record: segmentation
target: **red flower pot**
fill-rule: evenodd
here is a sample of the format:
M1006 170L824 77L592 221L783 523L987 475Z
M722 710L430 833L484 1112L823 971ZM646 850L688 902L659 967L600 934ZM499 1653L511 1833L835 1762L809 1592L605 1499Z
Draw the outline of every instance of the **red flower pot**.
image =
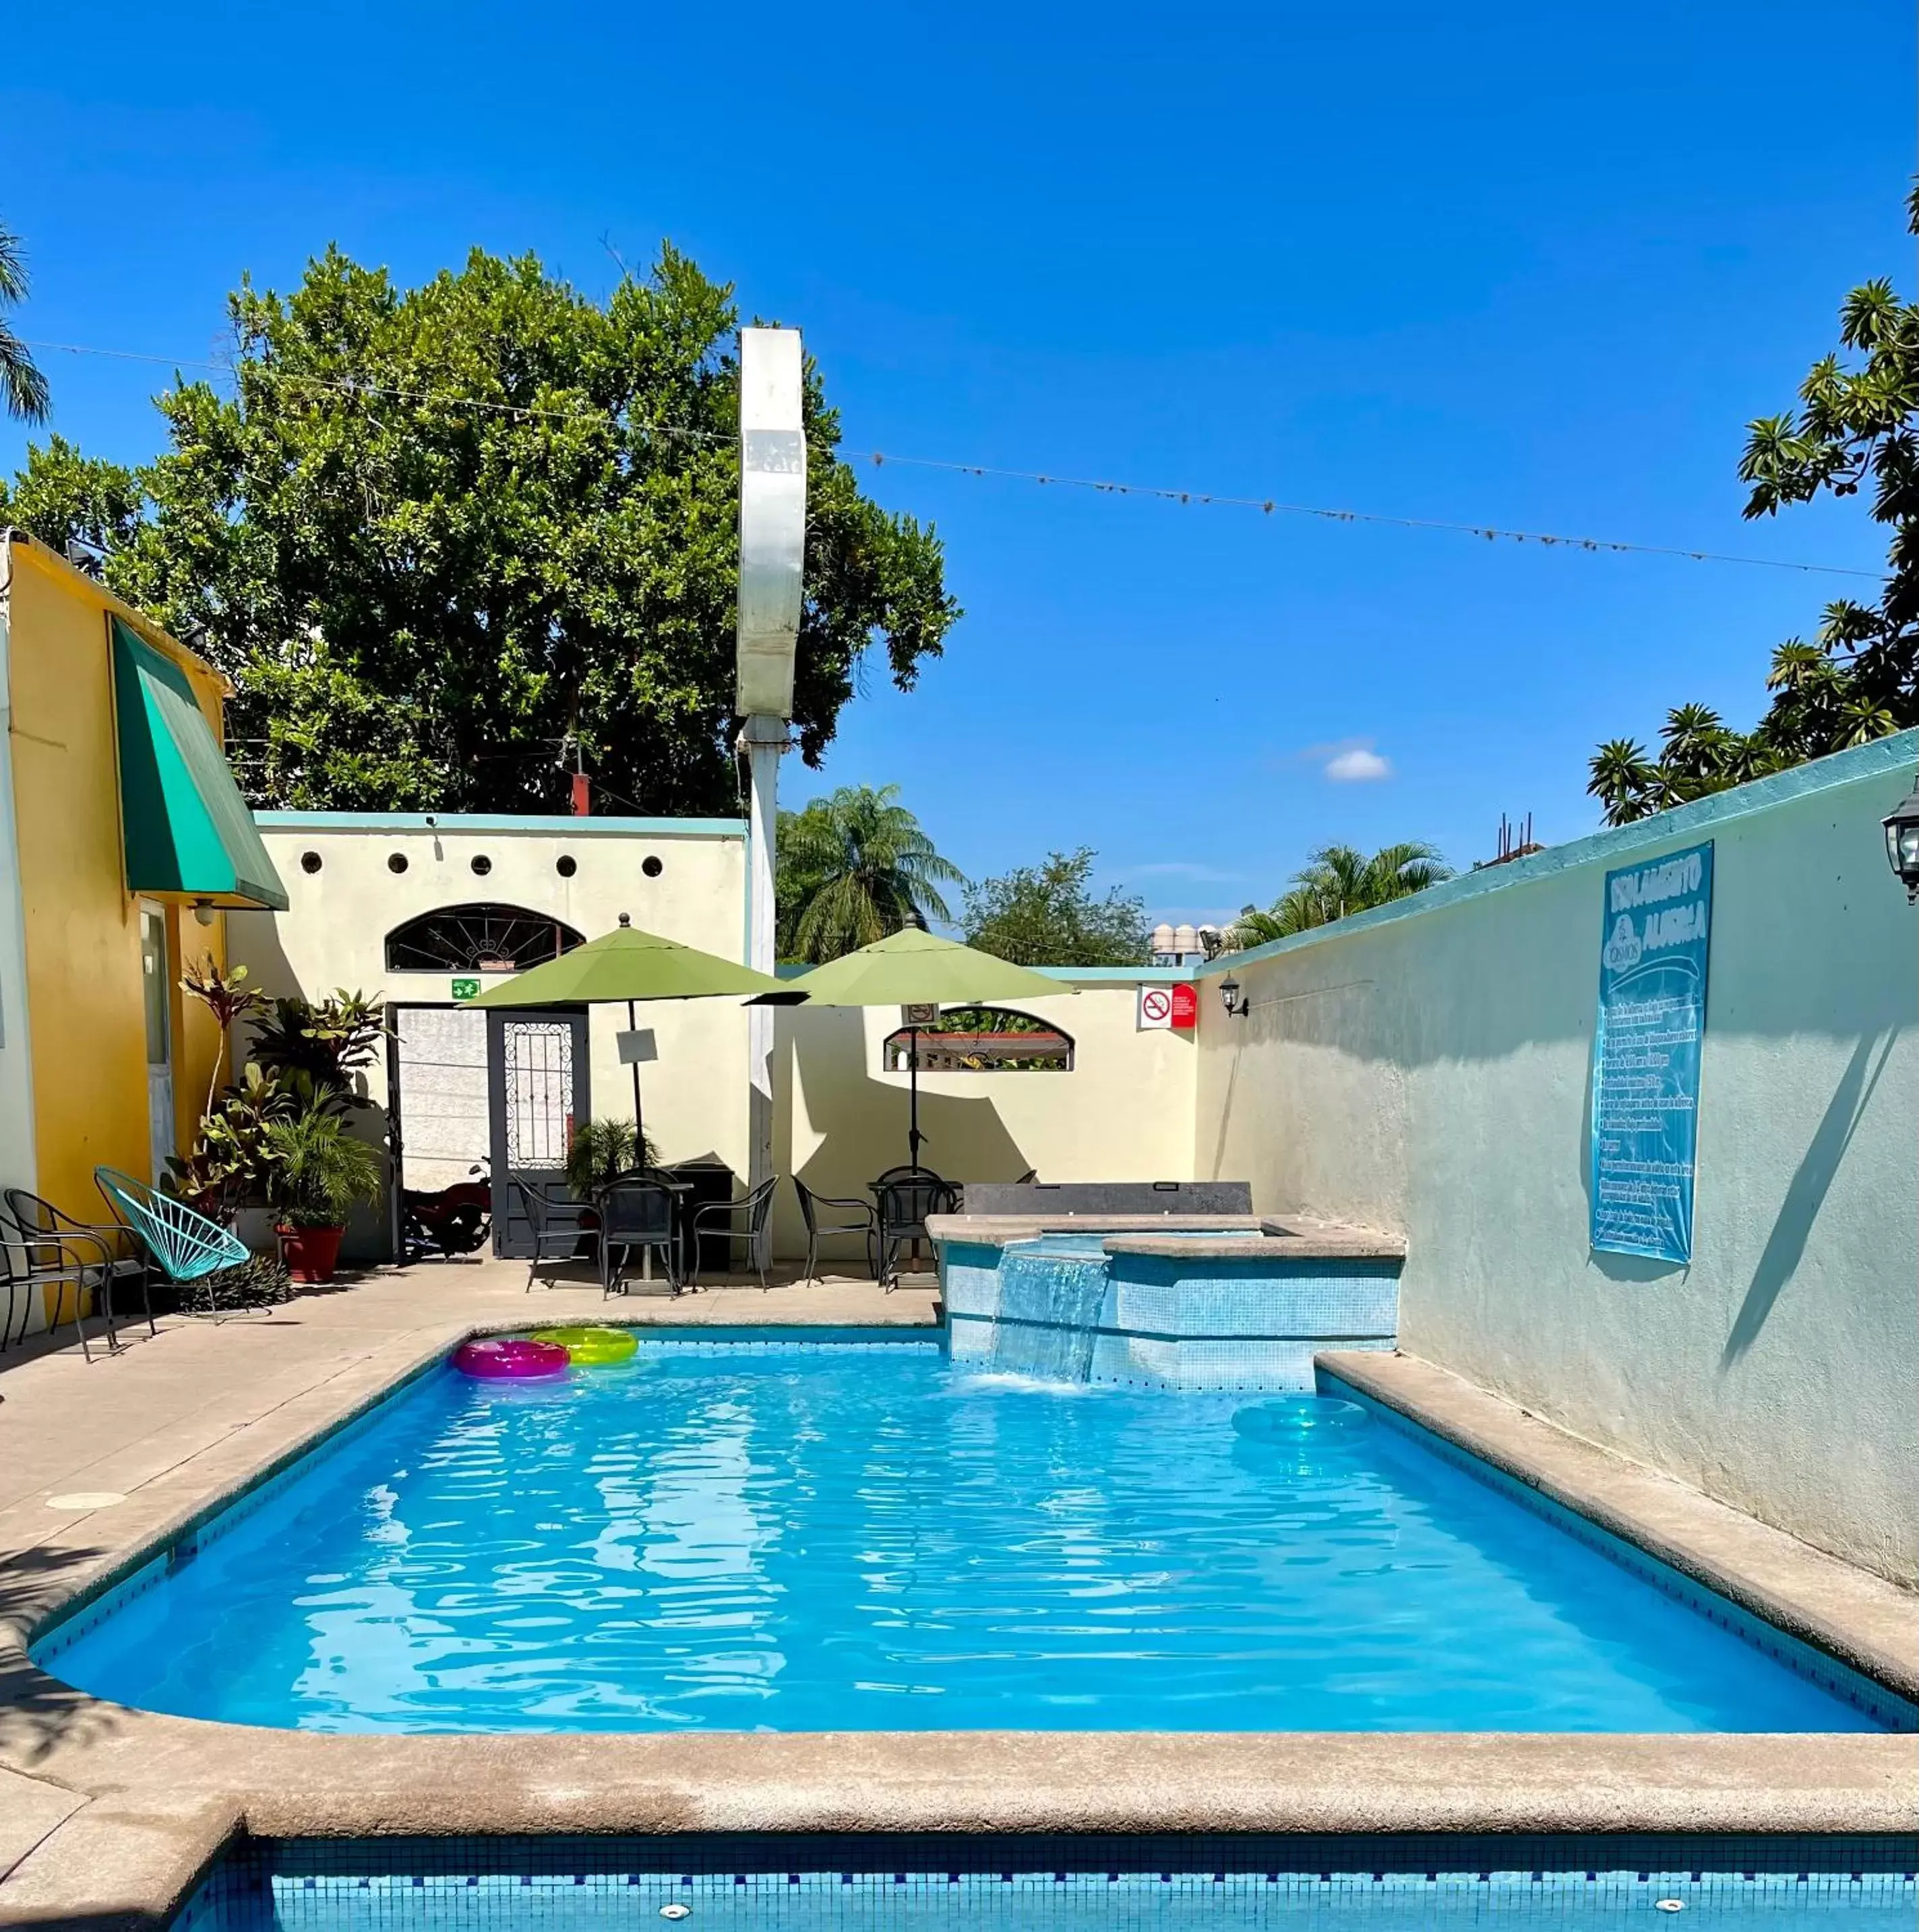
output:
M334 1279L339 1252L345 1231L343 1226L297 1227L280 1226L276 1231L280 1240L282 1256L292 1281L307 1284L329 1283Z

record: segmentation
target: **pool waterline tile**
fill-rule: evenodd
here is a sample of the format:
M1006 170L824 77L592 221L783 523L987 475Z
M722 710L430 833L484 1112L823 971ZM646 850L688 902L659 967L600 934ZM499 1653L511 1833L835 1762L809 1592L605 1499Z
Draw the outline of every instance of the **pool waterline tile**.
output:
M1680 1915L1694 1928L1843 1926L1854 1932L1903 1932L1915 1907L1915 1842L1910 1837L1323 1835L952 1838L765 1833L646 1838L242 1841L216 1864L174 1922L177 1932L486 1932L508 1924L554 1932L677 1918L692 1932L1220 1932L1285 1922L1406 1932L1425 1925L1623 1928Z

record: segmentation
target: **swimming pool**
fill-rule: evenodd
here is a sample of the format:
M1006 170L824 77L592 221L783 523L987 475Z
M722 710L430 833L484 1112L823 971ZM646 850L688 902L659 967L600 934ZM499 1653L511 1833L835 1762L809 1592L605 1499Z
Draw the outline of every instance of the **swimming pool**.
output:
M647 1336L629 1363L543 1385L477 1382L438 1368L34 1647L46 1669L91 1694L181 1715L330 1731L775 1730L1841 1731L1909 1726L1910 1708L1586 1528L1576 1535L1367 1405L1337 1400L1060 1385L970 1372L930 1341L798 1342L772 1331L724 1340Z

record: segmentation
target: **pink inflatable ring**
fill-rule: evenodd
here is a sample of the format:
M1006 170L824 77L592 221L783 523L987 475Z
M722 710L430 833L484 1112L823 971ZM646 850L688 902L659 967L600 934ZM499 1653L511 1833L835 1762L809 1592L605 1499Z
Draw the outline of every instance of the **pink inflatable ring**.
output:
M550 1377L564 1373L570 1366L569 1352L563 1347L523 1337L477 1339L463 1344L453 1355L453 1366L469 1376L481 1378L527 1379Z

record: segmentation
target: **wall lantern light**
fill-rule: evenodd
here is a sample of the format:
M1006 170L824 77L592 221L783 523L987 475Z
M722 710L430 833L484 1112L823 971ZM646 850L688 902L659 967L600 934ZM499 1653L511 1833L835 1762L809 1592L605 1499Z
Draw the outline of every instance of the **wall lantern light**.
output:
M1221 982L1219 990L1226 1013L1230 1017L1245 1017L1249 1011L1250 1002L1241 997L1241 991L1238 981L1229 976Z
M1916 777L1913 790L1883 821L1888 863L1906 886L1909 904L1919 900L1919 777Z

